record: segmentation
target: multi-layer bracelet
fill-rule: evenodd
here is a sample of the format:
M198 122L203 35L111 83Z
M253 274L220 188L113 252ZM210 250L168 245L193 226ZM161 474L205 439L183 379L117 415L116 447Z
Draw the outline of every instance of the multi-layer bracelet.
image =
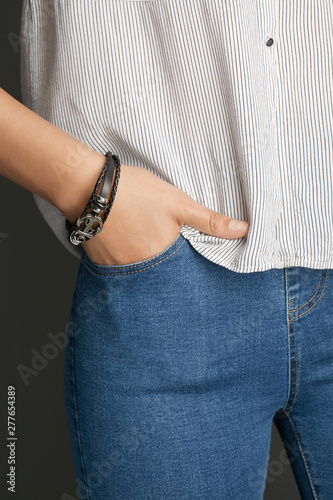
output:
M69 235L69 241L74 245L78 245L86 241L102 231L104 223L109 213L113 203L117 189L120 173L120 162L119 157L108 151L105 155L107 158L105 165L97 181L91 196L85 209L73 225L66 218L66 225ZM98 195L97 193L103 181L103 185ZM115 169L116 171L114 181L112 184Z

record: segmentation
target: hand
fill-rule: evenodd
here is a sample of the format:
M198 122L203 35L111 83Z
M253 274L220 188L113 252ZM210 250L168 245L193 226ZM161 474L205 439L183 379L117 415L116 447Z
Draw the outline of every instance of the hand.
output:
M118 265L127 264L147 259L162 251L176 239L181 227L185 224L209 235L229 239L241 238L247 234L249 226L244 227L246 222L231 218L213 211L199 203L184 192L168 182L161 179L144 168L136 166L121 165L119 182L114 202L104 225L102 232L82 244L85 251L90 259L98 264L111 265Z

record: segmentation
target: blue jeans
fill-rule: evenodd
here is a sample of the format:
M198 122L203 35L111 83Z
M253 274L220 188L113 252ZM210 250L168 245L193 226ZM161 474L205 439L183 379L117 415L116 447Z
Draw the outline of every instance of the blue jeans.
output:
M293 267L248 273L236 273L210 261L197 252L180 233L176 240L166 249L153 257L133 264L105 266L93 263L83 251L72 303L65 364L65 397L70 437L81 500L258 500L263 498L269 455L272 424L274 420L282 439L303 499L333 500L333 270Z

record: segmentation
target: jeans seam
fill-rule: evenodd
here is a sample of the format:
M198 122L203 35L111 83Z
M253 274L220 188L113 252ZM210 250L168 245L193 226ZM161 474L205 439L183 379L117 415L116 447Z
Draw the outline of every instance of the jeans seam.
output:
M326 276L324 284L323 289L319 297L315 303L308 309L302 313L294 317L296 318L300 317L305 314L309 312L320 300L322 297L325 290L327 278L328 276L328 270L326 270Z
M77 435L81 466L83 475L85 490L86 488L86 500L90 500L90 496L88 484L83 450L80 429L77 400L77 379L76 375L75 354L75 331L73 331L72 344L72 360L73 382L73 403L75 415L75 420ZM75 324L76 316L76 299L74 305L73 323L73 330L77 329L76 328L76 322ZM80 484L79 489L80 491Z
M287 411L288 402L290 397L291 387L291 367L290 344L290 327L289 329L290 321L294 321L293 322L294 332L295 360L295 392L290 406L287 412L289 412L294 405L297 393L298 369L297 346L296 332L296 328L295 319L298 318L307 313L318 303L323 295L326 285L328 274L328 270L326 270L326 276L323 289L319 297L313 305L308 309L302 313L295 316L295 312L305 305L309 303L315 296L318 292L319 288L322 278L322 269L321 274L318 286L316 291L310 300L302 306L295 308L295 299L288 300L288 346L289 370L289 384L287 401L286 402L282 409L285 411ZM287 298L289 297L288 278L287 279L288 272L286 267L286 276ZM289 319L289 313L293 313L292 320ZM292 309L289 308L289 303L292 303Z
M294 336L295 356L295 391L293 399L289 408L288 411L289 413L293 406L296 398L298 385L297 383L298 381L298 365L297 350L296 331L295 321L295 317L293 314L293 320L292 318L294 329ZM290 302L293 302L293 307L296 300L292 299L291 298ZM286 411L286 404L282 410ZM294 309L292 309L292 310L288 312L294 312Z
M312 477L308 466L306 458L303 451L298 433L296 429L296 427L289 413L290 409L287 413L283 408L282 410L291 423L297 443L299 449L303 459L310 483L315 500L318 500L318 498L315 487L313 483Z
M289 332L290 326L289 328L290 323L289 314L289 305L290 301L288 302L287 311L287 330L288 350L288 393L287 397L286 402L282 409L283 410L285 409L288 403L290 395L291 389L291 365L290 344L290 337ZM286 279L287 299L287 301L289 297L288 276L288 272L286 267L285 269Z
M320 276L317 288L315 292L311 298L308 301L297 308L293 310L294 312L306 306L317 294L319 290L320 285L322 278L322 268L320 271Z
M185 238L182 242L171 254L155 263L147 267L137 270L125 272L119 272L115 273L109 272L101 272L94 268L89 264L90 263L86 261L83 263L96 274L110 276L112 276L130 274L141 272L150 269L159 264L160 264L171 257L172 256L180 249L187 240ZM135 264L135 266L138 266L143 264Z

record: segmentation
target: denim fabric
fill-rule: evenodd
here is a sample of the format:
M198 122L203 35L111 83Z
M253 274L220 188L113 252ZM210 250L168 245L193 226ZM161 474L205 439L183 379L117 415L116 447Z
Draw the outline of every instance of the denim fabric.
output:
M83 251L72 303L65 364L65 397L70 437L81 500L258 500L263 498L269 456L272 422L276 424L285 446L303 499L332 500L333 491L333 271L298 267L281 268L249 273L236 273L205 258L180 234L169 247L152 258L132 264L103 266L95 263Z

